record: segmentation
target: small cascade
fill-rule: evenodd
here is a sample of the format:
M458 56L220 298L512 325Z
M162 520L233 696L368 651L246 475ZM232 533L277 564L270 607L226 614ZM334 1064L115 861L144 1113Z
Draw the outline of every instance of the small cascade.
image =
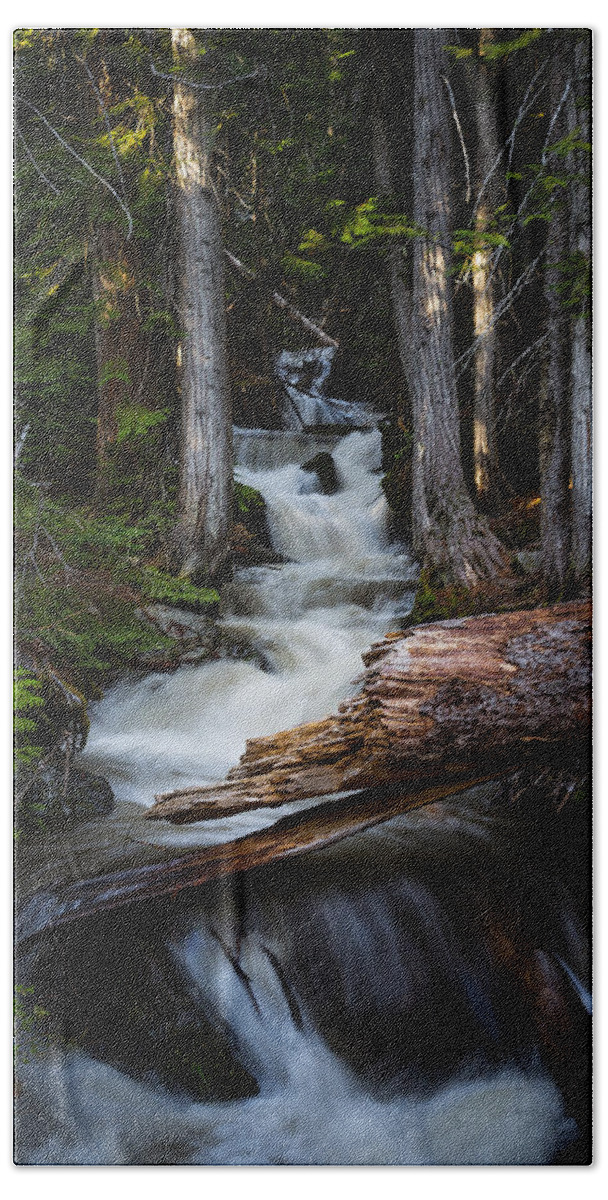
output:
M499 787L391 821L339 845L278 865L258 876L224 880L202 891L165 926L168 950L200 1008L201 1023L227 1036L237 1061L257 1085L257 1093L230 1101L194 1098L151 1079L147 1083L68 1045L24 1066L21 1082L31 1099L21 1109L21 1139L32 1163L351 1164L540 1164L549 1162L577 1133L556 1084L542 1065L526 1024L526 995L513 996L510 978L495 961L486 930L506 878L510 880L518 859L494 814ZM584 959L584 938L555 882L549 878L529 917L551 914L543 936L552 958ZM203 1057L199 1065L207 1085L209 1069Z
M325 397L324 390L336 350L330 346L294 352L283 350L278 357L275 368L277 376L283 385L287 399L283 414L283 422L286 429L307 429L322 425L329 425L357 427L367 424L361 405L340 399Z
M380 436L372 414L359 405L358 421L368 427L343 434L237 429L235 438L236 478L263 494L273 547L286 561L278 566L255 566L238 571L232 584L223 589L224 611L222 622L231 643L243 646L243 657L182 668L172 675L152 674L141 680L118 683L93 709L93 721L83 760L110 781L118 799L150 806L156 793L193 783L207 783L223 777L244 751L246 738L261 736L329 714L352 689L351 682L360 671L360 654L410 610L418 571L404 547L389 540L387 504L380 483ZM212 822L181 829L146 826L145 838L180 845L234 837L235 822ZM332 453L340 488L330 496L317 491L316 476L301 466L321 451ZM290 358L313 357L319 389L329 369L330 358L323 349ZM277 819L275 813L243 815L235 825L239 833Z
M81 1049L68 1042L22 1065L19 1139L24 1162L87 1164L531 1164L552 1162L577 1135L577 1103L584 1111L584 1064L570 1065L570 1046L584 1046L589 1001L585 925L548 852L541 886L530 892L531 869L524 850L535 838L503 804L499 783L381 824L326 848L208 885L161 911L140 906L139 925L109 941L103 921L79 936L103 938L113 980L128 969L133 992L159 968L149 949L157 943L187 986L183 1027L200 1010L201 1029L217 1031L215 1055L183 1062L184 1087L171 1087L169 1070L129 1071L124 1058L96 1059L95 1021L101 1022L101 1044L113 1046L102 988L95 1012L90 994L74 1026L90 1032ZM380 476L380 436L371 412L323 397L333 351L283 352L277 370L288 392L284 431L236 429L237 478L262 492L274 549L285 559L280 565L243 568L225 591L222 625L245 655L120 682L95 706L84 762L110 780L120 807L140 813L158 791L221 779L242 754L246 738L272 733L335 711L360 669L360 653L392 627L412 604L417 572L404 546L391 542ZM315 800L178 827L138 820L137 840L166 848L216 844L264 827ZM168 1020L161 1004L144 1035L131 1011L125 1013L131 1062L140 1063L136 1047L164 1046ZM322 451L332 455L339 488L324 495L306 464ZM241 1091L213 1083L218 1041L229 1046L224 1084L237 1061ZM567 1099L556 1083L565 1053L568 1077L580 1071L580 1093ZM243 1078L256 1084L243 1099ZM66 961L79 964L78 943ZM193 1069L204 1091L192 1089Z

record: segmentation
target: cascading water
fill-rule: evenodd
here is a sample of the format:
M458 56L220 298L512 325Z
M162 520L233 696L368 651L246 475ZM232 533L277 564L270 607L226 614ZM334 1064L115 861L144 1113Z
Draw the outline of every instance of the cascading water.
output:
M520 895L527 876L525 858L502 811L499 785L392 821L329 848L202 888L178 905L147 909L66 935L62 970L68 979L90 974L81 1016L69 1014L64 1042L22 1066L18 1132L21 1161L37 1163L381 1164L549 1163L577 1131L530 1027L528 996L517 980L530 978L530 963L550 971L567 1019L578 1020L585 1007L585 931L572 898L562 894L551 869L525 910L526 937L543 946L544 960L504 950L511 892ZM224 659L119 684L95 707L85 761L111 781L120 805L150 805L155 792L221 778L244 750L244 740L324 716L348 693L363 651L411 605L416 570L403 548L390 542L379 476L380 436L373 427L343 434L236 430L239 479L263 493L273 545L285 562L240 571L226 597L225 629L255 652L253 660ZM177 1087L163 1058L168 1018L153 947L161 940L203 1025L225 1038L235 1065L256 1085L226 1101L210 1060L179 1067ZM226 841L273 822L296 805L178 828L139 821L139 841L173 847ZM332 496L315 490L315 477L300 465L321 450L332 452L340 486ZM120 1000L127 966L140 991L114 1019L108 997L110 977ZM156 992L160 1014L146 1016L151 1048L144 1052L137 1011ZM282 356L296 390L307 356ZM128 1052L116 1049L115 1019L128 1023ZM307 412L307 425L336 419L322 405ZM330 356L316 353L318 400Z
M268 734L329 714L346 694L360 667L360 654L411 606L416 570L408 554L388 540L386 503L380 485L380 433L370 428L331 441L340 488L333 496L314 491L315 476L300 466L324 444L312 435L239 430L237 477L263 494L274 548L288 560L282 565L253 567L240 571L225 596L230 611L222 622L234 637L256 652L266 669L252 661L222 660L118 685L97 705L83 761L109 779L118 798L150 806L156 793L190 783L203 783L222 778L244 750L246 738ZM229 832L225 822L162 832L163 839L178 844ZM259 827L269 817L241 818L229 830Z

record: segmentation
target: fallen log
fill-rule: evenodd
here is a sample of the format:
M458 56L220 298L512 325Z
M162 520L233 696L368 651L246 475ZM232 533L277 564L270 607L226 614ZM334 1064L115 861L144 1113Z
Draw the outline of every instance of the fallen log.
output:
M328 801L277 821L269 827L221 844L211 846L161 862L145 864L70 883L53 893L35 893L22 908L16 923L16 942L20 943L49 930L128 905L165 897L173 899L179 894L220 878L241 873L332 844L393 817L436 802L471 787L472 783L449 783L445 781L404 793L400 787L373 789ZM494 777L480 775L473 783L483 783Z
M209 788L189 788L162 796L147 817L186 822L331 794L335 797L278 820L263 830L191 853L71 883L52 893L37 893L23 906L16 925L18 942L78 919L163 896L170 897L224 876L240 873L334 843L369 827L531 765L563 763L584 758L589 734L590 605L580 602L546 609L440 622L386 638L363 655L367 667L359 693L342 705L338 716L251 742L227 781Z
M400 784L402 792L424 786L430 776L457 783L478 779L482 760L484 774L503 772L581 744L588 732L590 709L590 604L578 601L541 609L443 621L388 636L362 656L367 667L359 692L340 706L339 714L268 737L250 740L238 765L229 772L226 781L206 787L191 787L160 795L146 815L148 819L185 823L331 794Z

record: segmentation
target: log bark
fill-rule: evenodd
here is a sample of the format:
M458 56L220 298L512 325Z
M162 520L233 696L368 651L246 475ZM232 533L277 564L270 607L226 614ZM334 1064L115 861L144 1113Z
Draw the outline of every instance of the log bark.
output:
M347 791L351 792L399 784L404 793L442 779L448 784L473 783L483 775L516 769L529 759L553 756L585 738L589 720L589 663L590 609L583 601L549 608L441 622L390 636L363 655L367 667L359 693L341 705L337 715L272 736L249 741L242 759L224 782L202 788L185 788L159 797L146 817L184 823Z
M590 604L578 602L546 609L441 622L387 638L367 651L363 687L334 717L249 743L245 754L226 782L207 788L189 788L161 797L147 816L182 823L332 794L333 798L277 820L269 827L220 845L211 845L192 853L71 883L52 896L46 892L27 901L18 921L18 940L25 940L57 926L120 907L186 891L223 876L240 873L337 842L371 826L529 765L580 763L588 739Z

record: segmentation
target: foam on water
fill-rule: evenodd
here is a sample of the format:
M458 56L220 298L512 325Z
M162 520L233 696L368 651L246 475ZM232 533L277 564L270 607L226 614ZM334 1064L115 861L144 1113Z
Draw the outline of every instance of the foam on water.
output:
M491 816L459 802L394 820L276 870L270 885L247 881L246 921L240 930L230 880L199 897L187 921L164 927L175 962L187 978L206 1021L228 1033L235 1055L258 1081L259 1095L230 1102L196 1102L153 1079L144 1084L74 1048L58 1046L20 1065L19 1161L44 1164L533 1164L550 1162L559 1146L573 1134L559 1092L530 1049L529 1063L510 1061L509 1049L492 1058L501 1036L493 1007L490 969L467 877L495 843ZM380 435L373 427L339 437L304 433L292 417L299 403L306 424L347 420L363 425L362 408L323 397L332 351L283 353L278 370L292 402L285 432L237 430L238 477L263 493L274 547L288 560L281 566L244 569L227 592L226 627L266 663L225 659L117 684L92 710L91 730L83 761L109 779L119 800L150 805L156 792L222 778L244 750L245 740L322 717L350 692L362 651L389 629L412 603L417 570L402 546L391 544L380 478ZM141 839L172 846L210 844L238 837L301 807L295 804L181 828L141 821ZM411 1027L429 1042L448 1020L458 1066L439 1068L422 1091L411 1086L417 1049ZM321 449L332 451L341 489L330 496L320 494L300 465ZM454 881L448 906L434 884L446 869ZM574 925L559 941L558 952L567 956L578 937ZM364 1082L369 1065L387 1084L381 1092ZM331 1038L337 1023L348 1043L338 1055ZM369 1022L382 1031L379 1046L369 1032ZM480 1042L470 1053L467 1030ZM469 870L460 852L469 845ZM570 971L571 987L584 987ZM393 1061L395 1044L404 1062ZM395 1043L384 1042L390 1026Z
M155 794L172 788L221 779L244 751L246 738L266 735L327 715L348 694L361 666L360 654L411 606L416 569L407 553L389 539L386 503L379 483L380 434L375 429L347 434L336 443L334 457L341 487L333 496L310 491L311 475L299 465L310 454L305 435L275 434L264 446L271 459L262 469L238 468L238 478L263 493L274 548L290 560L283 565L242 570L226 593L230 609L223 624L244 643L261 652L267 670L252 661L220 660L118 684L92 710L91 732L82 761L109 779L118 798L150 806ZM202 824L188 834L188 842L217 840L218 829ZM282 438L296 460L277 466L272 460ZM166 844L184 844L184 833L162 827ZM226 837L234 836L230 826L225 825ZM260 827L257 816L250 828Z

